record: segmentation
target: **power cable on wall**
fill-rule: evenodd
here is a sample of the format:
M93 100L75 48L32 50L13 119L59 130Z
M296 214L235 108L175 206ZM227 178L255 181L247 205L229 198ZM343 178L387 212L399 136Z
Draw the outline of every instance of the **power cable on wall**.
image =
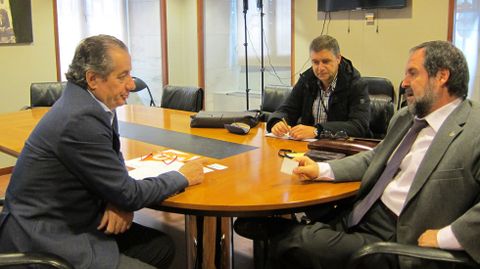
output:
M377 22L376 29L376 33L379 33L379 9L376 9L376 14L375 14Z
M348 13L348 22L347 33L349 34L351 31L351 10L349 10Z

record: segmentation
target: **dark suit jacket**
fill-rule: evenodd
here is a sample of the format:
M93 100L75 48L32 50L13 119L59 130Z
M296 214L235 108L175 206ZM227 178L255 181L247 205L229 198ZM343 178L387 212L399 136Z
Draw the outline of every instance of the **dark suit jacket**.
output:
M397 242L417 245L417 239L426 229L438 229L451 225L454 234L464 248L476 261L480 262L480 199L480 122L480 105L469 100L464 100L445 121L439 130L426 153L424 159L420 165L408 194L405 206L399 217L397 224ZM356 179L362 174L362 183L357 197L362 198L369 192L382 172L386 162L412 124L414 118L405 107L393 116L386 138L373 151L361 153L338 161L330 162L337 181ZM411 268L413 261L404 257L400 257L402 268Z
M69 82L62 96L42 119L28 138L15 166L6 195L6 202L0 217L0 252L13 251L44 251L56 253L71 262L77 268L116 268L118 262L119 252L115 239L97 230L107 202L111 203L124 210L134 211L149 205L159 203L167 197L185 188L189 183L179 172L172 172L138 181L129 177L119 149L120 145L115 120L113 129L108 115L86 90Z
M334 132L342 131L346 131L349 136L358 137L371 137L369 126L370 116L370 102L367 83L361 79L360 74L353 66L349 59L342 57L337 77L337 81L335 90L330 96L328 109L327 122L316 126L319 133L324 129ZM297 125L298 123L311 126L315 125L312 108L315 99L320 89L318 84L319 80L314 74L312 67L302 74L299 80L295 85L290 95L280 107L275 112L271 114L267 123L267 130L270 131L273 126L284 117L291 126Z

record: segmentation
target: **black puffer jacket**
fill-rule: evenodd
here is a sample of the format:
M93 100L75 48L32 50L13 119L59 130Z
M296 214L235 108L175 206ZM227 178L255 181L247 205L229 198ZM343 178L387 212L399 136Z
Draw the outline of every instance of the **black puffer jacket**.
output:
M370 137L371 133L369 129L370 114L368 88L367 83L361 79L360 73L353 66L350 60L342 57L339 68L335 91L330 95L327 122L322 124L317 124L318 133L325 129L334 132L345 130L349 136L356 137ZM273 126L284 117L291 126L298 124L314 126L314 120L312 109L313 103L320 89L319 80L314 74L312 68L302 73L299 80L294 87L290 95L277 111L271 114L267 123L267 130L270 131Z

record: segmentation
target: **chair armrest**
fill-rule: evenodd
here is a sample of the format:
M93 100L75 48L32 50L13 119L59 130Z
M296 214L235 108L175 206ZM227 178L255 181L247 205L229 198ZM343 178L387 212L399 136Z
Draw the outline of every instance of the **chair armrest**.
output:
M46 265L50 266L54 268L63 269L74 269L74 267L69 263L62 258L58 256L53 254L37 253L6 253L4 254L0 254L0 267L9 266L20 265L37 264Z
M464 251L455 251L424 247L388 242L378 242L376 243L370 244L363 247L353 254L350 260L348 268L352 269L357 267L362 259L368 256L378 254L391 254L399 256L405 256L435 261L462 264L474 268L478 268L479 265Z

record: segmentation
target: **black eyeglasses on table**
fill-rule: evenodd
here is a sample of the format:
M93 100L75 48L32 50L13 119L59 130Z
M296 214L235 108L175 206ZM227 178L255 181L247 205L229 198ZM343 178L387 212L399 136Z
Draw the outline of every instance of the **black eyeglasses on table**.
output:
M288 149L280 149L278 152L278 156L283 157L290 158L290 159L294 157L289 154L296 153L292 150Z
M324 130L320 132L319 137L321 139L341 140L348 140L349 138L349 137L346 131L341 130L334 133L328 130Z

